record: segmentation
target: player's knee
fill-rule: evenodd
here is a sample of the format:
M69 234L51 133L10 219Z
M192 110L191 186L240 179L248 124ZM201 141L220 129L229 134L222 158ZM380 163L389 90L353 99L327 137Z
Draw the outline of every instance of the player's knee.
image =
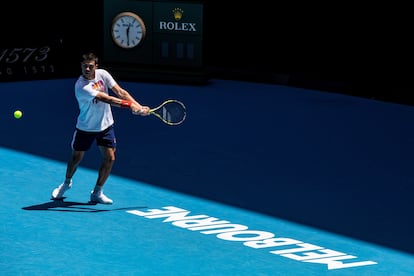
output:
M104 162L109 163L114 163L116 158L115 157L114 155L109 155L104 158Z

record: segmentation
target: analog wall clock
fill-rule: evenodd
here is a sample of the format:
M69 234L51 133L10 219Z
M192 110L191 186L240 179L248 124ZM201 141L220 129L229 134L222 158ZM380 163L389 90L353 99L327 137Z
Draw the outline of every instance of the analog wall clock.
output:
M132 12L121 12L115 16L112 22L111 28L111 32L112 38L115 44L119 47L126 49L131 49L137 46L144 40L146 33L146 28L144 22L141 17L136 14Z

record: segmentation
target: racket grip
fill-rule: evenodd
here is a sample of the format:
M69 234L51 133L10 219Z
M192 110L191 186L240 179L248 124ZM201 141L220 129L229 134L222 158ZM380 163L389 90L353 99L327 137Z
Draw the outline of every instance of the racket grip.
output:
M143 108L141 108L136 112L132 111L133 114L136 115L142 115L143 114L142 110L143 112Z

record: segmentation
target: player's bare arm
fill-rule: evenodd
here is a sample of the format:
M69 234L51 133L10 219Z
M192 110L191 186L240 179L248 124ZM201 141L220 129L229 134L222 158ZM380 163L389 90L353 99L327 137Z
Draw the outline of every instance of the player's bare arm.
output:
M121 87L117 84L111 88L112 90L118 97L122 99L131 101L136 103L140 105L130 94L130 93Z
M133 101L127 99L119 98L112 96L105 94L107 93L100 92L94 97L98 100L112 105L118 107L130 108L131 110L134 114L143 115L148 115L149 113L149 108L141 105L137 102L133 100Z

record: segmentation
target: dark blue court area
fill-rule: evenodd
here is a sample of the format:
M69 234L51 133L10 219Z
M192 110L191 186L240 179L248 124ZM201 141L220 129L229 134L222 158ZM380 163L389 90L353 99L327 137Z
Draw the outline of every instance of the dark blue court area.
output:
M96 146L88 152L73 180L73 186L62 201L50 200L51 191L63 181L78 109L73 93L75 79L63 79L0 83L1 98L0 107L0 219L0 270L2 275L328 275L414 275L414 201L414 131L412 126L414 106L405 105L346 95L278 85L214 79L206 86L191 85L121 82L142 104L156 106L166 99L178 99L187 105L187 119L181 126L168 126L154 116L146 117L134 116L128 110L114 108L118 146L116 163L105 187L105 193L115 201L113 205L89 204L89 194L94 185L101 158ZM12 113L18 109L23 111L23 118L15 119Z

